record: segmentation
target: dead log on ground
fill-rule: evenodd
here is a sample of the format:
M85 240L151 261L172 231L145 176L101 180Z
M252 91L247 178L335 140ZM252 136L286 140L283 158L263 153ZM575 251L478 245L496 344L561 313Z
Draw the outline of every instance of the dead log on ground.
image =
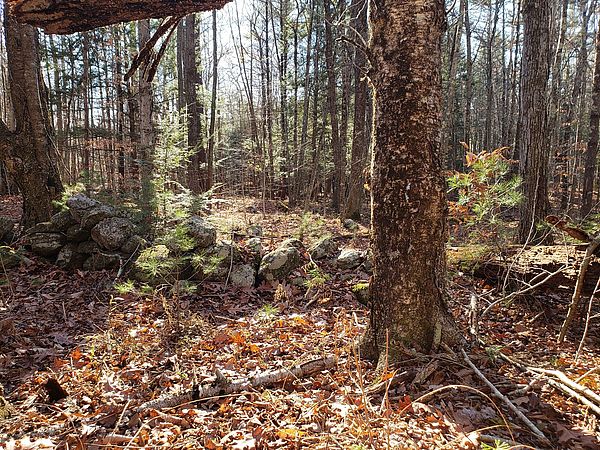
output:
M507 254L497 257L493 257L480 263L473 269L473 273L476 277L484 279L491 285L503 285L506 279L513 282L511 287L518 290L531 284L532 280L538 280L549 274L556 273L545 282L541 288L558 289L562 288L572 291L577 282L580 267L586 255L579 246L557 246L539 246L527 248L523 250L519 247L514 247L508 250ZM595 283L600 275L600 258L593 256L587 268L587 275L581 286L582 293L588 295L592 293L595 287Z
M226 378L219 372L211 383L207 385L195 386L192 391L174 395L167 396L152 400L142 404L135 411L140 413L150 409L172 408L184 404L205 399L233 394L252 389L260 388L286 382L290 382L334 367L337 363L337 357L328 357L307 362L303 364L290 368L285 368L260 374L253 377L232 381Z

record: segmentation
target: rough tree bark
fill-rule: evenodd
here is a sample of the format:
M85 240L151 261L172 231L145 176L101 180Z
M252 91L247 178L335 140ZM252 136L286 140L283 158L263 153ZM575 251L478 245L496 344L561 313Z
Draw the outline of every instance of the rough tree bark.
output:
M198 100L197 89L203 82L198 70L196 47L197 35L195 15L190 13L180 24L177 33L178 82L181 86L179 105L181 111L187 114L187 142L191 152L190 163L188 167L188 186L194 193L200 193L207 189L206 170L206 151L203 145L201 119L204 113L202 103Z
M118 0L78 0L77 2L60 0L6 0L10 12L21 22L27 23L44 29L47 33L56 34L65 34L88 30L116 23L143 19L173 16L184 16L190 13L217 9L222 7L231 0Z
M337 85L335 69L334 35L332 28L332 16L331 6L328 1L325 1L325 49L327 80L327 94L328 110L331 126L331 140L334 166L333 183L332 207L334 211L339 212L341 208L343 179L345 171L345 156L343 152L339 129L337 102L337 93L336 89Z
M14 131L0 120L0 158L4 163L10 177L17 185L22 195L23 205L22 226L28 227L40 222L47 221L53 213L52 201L61 195L63 189L56 164L57 157L51 137L52 130L47 111L47 101L39 63L38 43L35 29L28 25L20 25L5 11L5 21L6 45L12 104L14 109Z
M353 132L351 155L351 162L348 197L346 202L344 216L356 220L360 219L363 194L364 177L362 175L364 169L368 143L366 116L366 107L368 95L366 80L364 76L367 64L366 55L363 48L356 48L354 58L354 109ZM366 42L367 20L367 0L353 0L351 7L352 21L352 27L361 38Z
M596 33L596 40L595 44L596 48L595 64L594 69L592 95L592 102L590 114L590 135L584 155L584 160L585 168L583 180L582 204L580 212L580 216L584 218L589 214L593 206L593 194L596 175L599 134L600 114L600 28Z
M524 200L522 204L518 238L521 243L541 243L545 234L536 227L546 218L548 207L548 166L549 160L547 118L547 90L549 75L549 21L551 4L545 0L523 0L523 9L524 34L523 43L521 112L519 130L520 172L523 182Z
M362 341L361 352L365 358L379 360L379 365L400 360L407 348L413 347L427 352L443 342L453 345L460 341L446 304L446 273L445 242L447 238L445 185L440 164L441 98L441 35L445 25L444 0L415 0L409 1L371 0L370 9L371 38L370 47L372 67L369 72L375 91L375 142L372 167L372 245L374 268L371 284L371 313L369 327Z
M152 87L150 82L146 80L144 73L147 67L147 63L142 63L138 84L139 88L138 100L139 108L139 147L137 156L139 160L141 185L140 202L145 217L149 222L153 216L154 190L152 183L154 145L154 131L152 119L153 102L152 99ZM139 20L137 25L138 39L138 47L141 51L145 44L150 38L149 20Z

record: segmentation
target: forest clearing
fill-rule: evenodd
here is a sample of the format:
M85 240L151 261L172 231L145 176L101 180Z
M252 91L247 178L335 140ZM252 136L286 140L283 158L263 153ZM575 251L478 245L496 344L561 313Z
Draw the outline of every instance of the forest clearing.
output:
M600 449L600 178L597 160L600 119L600 6L597 0L179 0L65 1L3 0L0 33L0 449L36 449Z

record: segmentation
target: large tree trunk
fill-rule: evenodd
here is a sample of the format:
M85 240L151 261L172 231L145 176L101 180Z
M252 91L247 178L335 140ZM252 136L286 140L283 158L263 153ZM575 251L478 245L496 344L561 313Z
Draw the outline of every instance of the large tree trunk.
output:
M374 268L371 286L371 314L369 328L363 340L362 353L366 358L393 363L402 358L407 346L427 351L442 343L455 344L457 336L446 306L446 275L445 242L447 237L445 184L442 174L440 160L441 49L440 40L445 21L443 0L415 0L411 1L371 0L371 50L372 65L370 75L375 91L375 141L372 172L372 245Z
M52 201L60 196L63 190L56 164L57 156L51 138L52 127L47 114L47 101L40 69L36 30L28 25L20 25L5 11L6 46L12 103L14 108L14 119L15 129L11 130L4 122L0 121L0 157L4 161L9 176L17 185L22 195L23 205L22 226L28 227L36 223L48 220L53 212Z
M596 169L598 149L600 114L600 28L596 33L596 51L592 93L592 102L590 114L590 135L584 157L585 170L583 180L582 204L580 212L580 216L584 218L589 214L593 206L593 201L592 199L596 174Z
M549 74L549 33L550 3L545 0L523 0L524 37L523 42L521 110L519 132L520 162L520 173L523 180L523 190L525 198L521 208L521 219L519 225L519 243L540 243L543 239L544 233L536 226L543 221L548 212L548 164L549 160L547 120L547 89Z

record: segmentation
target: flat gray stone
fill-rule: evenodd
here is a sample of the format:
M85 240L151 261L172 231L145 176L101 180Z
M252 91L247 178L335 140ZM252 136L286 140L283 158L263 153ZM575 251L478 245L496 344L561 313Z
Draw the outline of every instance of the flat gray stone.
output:
M259 270L258 275L260 279L271 282L272 281L285 279L291 272L302 265L302 258L297 248L292 246L288 247L279 248L265 255L262 259Z
M357 249L347 248L342 250L336 261L337 266L341 269L347 270L348 269L353 269L358 267L362 264L366 257L366 251L359 250Z
M58 233L36 233L29 236L28 237L29 244L31 245L32 252L38 255L48 257L57 255L61 249L66 243L66 238L64 234Z
M134 233L136 227L130 220L118 217L112 217L103 220L94 227L91 232L92 239L103 248L109 250L118 250Z
M216 230L214 226L207 221L197 216L192 216L186 220L185 224L188 233L194 240L196 245L195 248L206 248L216 244Z

